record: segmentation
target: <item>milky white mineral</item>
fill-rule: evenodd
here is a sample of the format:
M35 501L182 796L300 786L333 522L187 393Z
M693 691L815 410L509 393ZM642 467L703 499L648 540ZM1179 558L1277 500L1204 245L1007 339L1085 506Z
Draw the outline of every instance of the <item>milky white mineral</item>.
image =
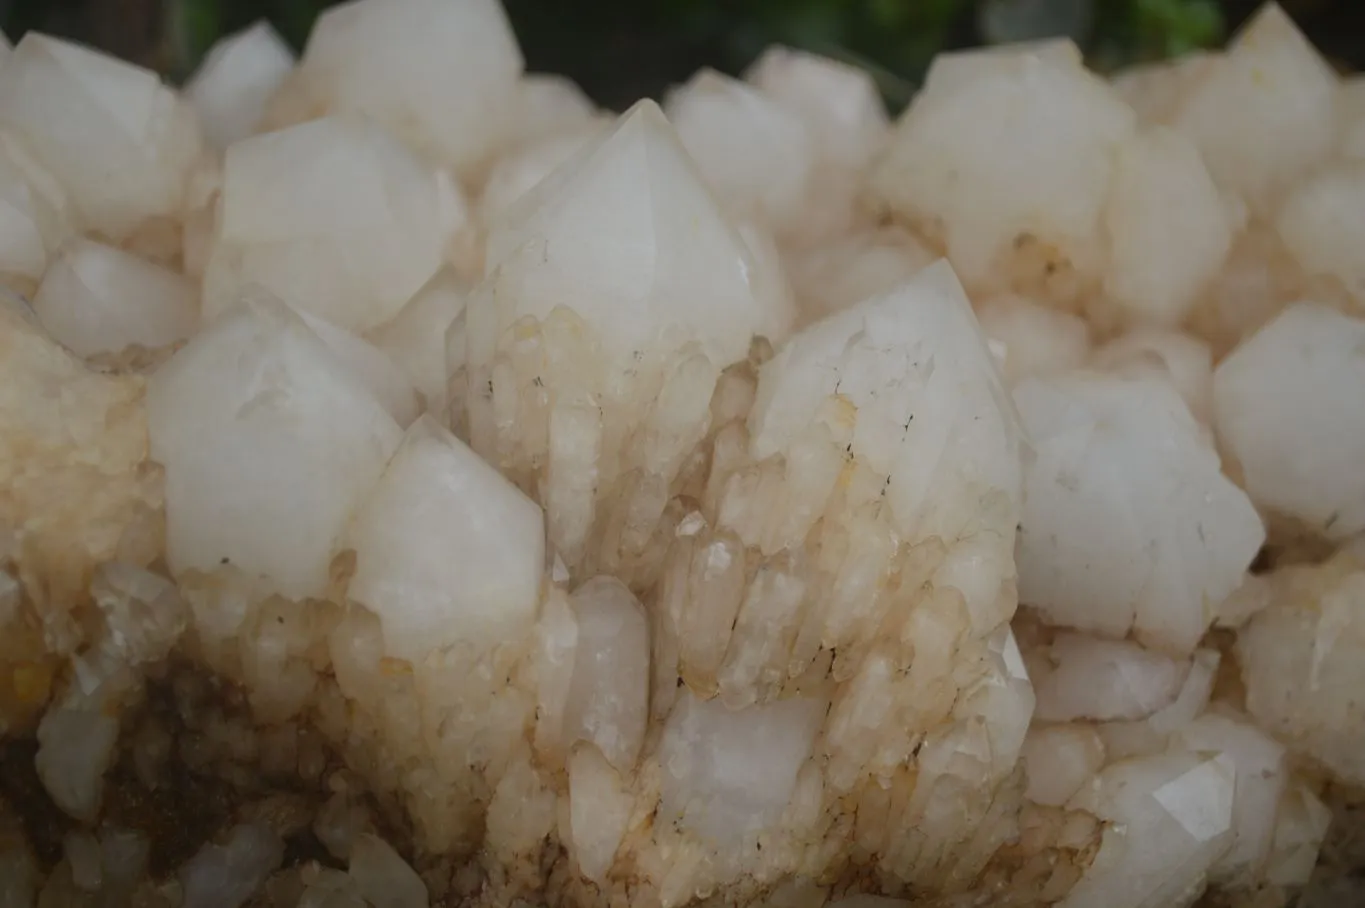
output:
M1365 529L1365 477L1358 468L1365 455L1365 415L1358 406L1359 392L1365 388L1365 319L1353 318L1312 303L1298 303L1288 309L1220 363L1213 378L1214 423L1229 454L1236 461L1250 496L1261 506L1300 521L1333 539L1344 539Z
M1119 638L1133 631L1139 641L1177 654L1192 651L1213 619L1209 605L1232 593L1265 538L1262 523L1246 494L1221 473L1219 459L1174 388L1168 382L1117 378L1082 372L1026 381L1017 388L1014 397L1037 454L1025 471L1025 500L1018 551L1020 598L1056 623Z
M153 219L174 217L179 213L185 179L201 150L202 140L196 118L187 102L161 83L154 73L84 48L33 32L26 35L5 65L5 78L0 81L0 127L12 132L66 188L84 226L111 238L123 239Z
M468 214L459 188L443 171L433 171L380 126L360 118L334 116L234 143L226 152L218 219L204 278L203 314L211 319L232 305L240 291L253 285L265 287L291 305L320 316L350 331L361 332L391 319L440 268L449 245Z
M1332 148L1337 80L1326 61L1315 50L1279 5L1268 2L1234 39L1227 52L1214 58L1191 82L1169 117L1171 124L1194 141L1216 181L1258 210L1267 212L1290 185L1326 158Z
M585 127L557 132L519 145L496 159L484 184L477 208L480 218L486 223L492 223L519 198L538 184L557 168L569 160L586 146L600 128L597 123Z
M1090 363L1097 368L1131 378L1155 378L1167 381L1176 389L1195 418L1205 425L1211 423L1213 375L1212 355L1208 344L1189 334L1151 329L1134 329L1095 350Z
M6 59L0 84L0 839L0 908L139 905L143 908L600 908L896 908L913 904L1149 908L1357 903L1365 719L1359 703L1365 564L1361 172L1365 103L1359 78L1339 79L1277 6L1263 8L1229 47L1099 78L1066 38L940 55L894 127L867 72L799 49L768 48L739 80L704 69L667 96L611 116L563 76L527 73L497 0L350 0L322 14L299 62L264 22L222 40L180 94L144 70L33 32Z
M1023 297L1008 294L992 297L982 302L976 310L982 329L990 340L1003 346L1004 360L1001 370L1008 383L1015 384L1028 377L1068 371L1084 365L1090 351L1089 326L1079 316L1042 305Z
M293 69L295 62L293 52L267 20L260 20L247 28L221 39L210 48L196 72L185 84L184 95L197 112L207 141L219 148L224 148L236 141L250 136L264 115L267 104Z
M1051 664L1044 671L1031 673L1037 696L1036 717L1042 720L1064 722L1078 719L1103 720L1145 718L1174 701L1188 672L1188 665L1127 642L1100 640L1074 634L1058 636L1049 648L1047 658Z
M1247 710L1264 728L1279 735L1296 752L1312 758L1345 783L1360 785L1365 778L1357 678L1362 637L1361 604L1365 599L1365 571L1354 557L1346 553L1322 565L1291 566L1271 575L1273 603L1253 617L1237 638L1237 652L1246 689Z
M406 377L408 383L422 395L426 410L436 413L445 413L447 384L445 335L452 323L462 315L469 287L452 269L443 269L391 320L368 332L367 336Z
M894 228L857 232L816 248L790 257L787 261L800 308L799 315L803 323L813 321L895 288L938 258L909 232Z
M857 67L803 51L775 45L763 53L745 73L745 80L803 121L813 144L813 173L800 222L783 225L784 235L809 252L837 239L864 218L858 203L864 169L883 144L888 130L888 117L877 87L870 74Z
M1110 245L1104 291L1130 324L1176 327L1184 320L1201 290L1217 273L1229 250L1237 223L1235 211L1230 211L1192 142L1173 130L1157 128L1136 136L1120 150L1103 218ZM1151 268L1154 259L1163 262L1162 268Z
M187 339L199 325L198 286L181 275L105 244L77 238L62 248L58 257L50 264L33 299L33 310L51 337L79 356L90 357L99 354L116 354L134 346L154 351Z
M870 175L872 191L891 212L936 235L966 286L975 290L1016 290L1067 299L1102 273L1104 252L1100 225L1117 164L1117 153L1133 135L1136 115L1107 85L1086 71L1075 57L1028 51L972 54L934 77L896 125L888 145Z
M417 662L428 651L442 649L462 640L498 637L509 623L515 626L533 617L538 600L543 566L543 520L540 508L428 416L413 423L379 479L356 510L347 534L347 546L356 553L356 568L349 587L350 597L378 615L384 630L385 649L391 655Z
M545 505L550 541L571 568L590 557L605 567L642 557L665 508L668 488L708 429L710 397L722 369L744 358L755 333L779 342L789 329L793 313L763 307L777 298L757 288L755 259L742 236L722 214L659 108L646 100L624 115L619 124L518 200L488 230L485 283L466 301L465 336L470 440L475 450L536 494Z
M527 73L517 82L514 123L506 140L506 148L518 148L562 133L578 131L582 127L603 118L590 98L570 79L558 75Z
M287 596L324 596L334 549L354 509L380 476L401 438L401 429L363 381L302 320L277 299L262 295L247 299L212 323L156 373L148 390L147 415L152 456L166 469L167 559L173 572L208 571L227 564L262 577Z
M1322 275L1335 279L1356 304L1365 303L1365 271L1350 240L1363 228L1361 211L1365 204L1365 162L1356 162L1325 170L1300 183L1288 196L1278 216L1278 231L1287 248L1308 275Z
M666 100L664 110L682 142L722 204L739 220L754 220L776 230L799 222L813 176L814 137L801 118L747 84L710 70L703 70L686 84L675 89Z
M4 203L0 208L0 270L8 285L22 292L30 292L42 277L50 259L74 231L76 216L65 188L17 139L0 133L0 197Z
M490 0L352 0L326 10L318 17L294 76L295 103L304 111L361 114L391 128L423 156L464 173L479 165L512 130L523 60L500 3ZM306 118L285 116L285 123Z

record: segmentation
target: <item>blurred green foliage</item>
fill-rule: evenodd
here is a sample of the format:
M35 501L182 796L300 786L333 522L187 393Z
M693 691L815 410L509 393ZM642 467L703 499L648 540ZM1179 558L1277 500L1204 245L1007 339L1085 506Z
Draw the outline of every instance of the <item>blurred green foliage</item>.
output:
M656 94L704 64L734 73L743 69L765 45L778 42L843 59L871 72L894 107L907 100L936 52L998 41L1066 35L1078 41L1094 66L1106 69L1216 44L1261 0L644 0L504 0L532 68L570 74L603 104L618 106L644 94ZM215 40L264 16L297 48L303 44L315 18L332 0L0 0L0 18L12 39L31 27L83 41L181 78L191 70ZM1289 8L1365 7L1365 0L1282 0Z

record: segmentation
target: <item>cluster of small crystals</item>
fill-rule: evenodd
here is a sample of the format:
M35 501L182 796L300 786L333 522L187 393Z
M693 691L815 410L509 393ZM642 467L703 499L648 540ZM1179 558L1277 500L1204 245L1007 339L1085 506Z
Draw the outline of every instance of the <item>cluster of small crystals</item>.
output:
M800 51L770 48L740 80L710 71L615 118L562 78L529 74L497 0L353 0L323 13L299 61L265 23L223 40L179 93L145 70L33 33L0 62L0 738L0 764L22 753L41 791L0 785L0 905L4 908L425 908L429 905L847 908L917 904L1127 908L1358 901L1354 810L1365 792L1365 116L1365 81L1335 75L1277 6L1267 5L1225 50L1099 78L1064 40L943 56L894 125L865 73ZM174 861L118 788L212 787L216 824ZM34 798L57 812L58 845L35 839ZM252 800L273 777L308 791ZM206 683L236 706L210 708Z

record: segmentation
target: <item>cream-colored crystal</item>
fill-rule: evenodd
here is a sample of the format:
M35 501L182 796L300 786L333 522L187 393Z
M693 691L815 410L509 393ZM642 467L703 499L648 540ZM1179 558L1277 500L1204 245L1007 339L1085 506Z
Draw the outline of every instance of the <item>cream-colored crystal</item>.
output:
M226 153L217 225L204 279L204 313L211 318L233 305L243 288L262 285L291 305L320 316L348 330L360 332L390 320L444 263L448 246L467 215L459 187L443 172L430 170L383 128L361 118L329 117L235 143Z

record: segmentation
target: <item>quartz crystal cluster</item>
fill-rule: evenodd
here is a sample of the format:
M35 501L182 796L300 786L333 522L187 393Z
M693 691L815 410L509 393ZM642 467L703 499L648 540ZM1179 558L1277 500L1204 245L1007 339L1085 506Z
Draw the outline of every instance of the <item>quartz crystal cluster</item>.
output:
M1224 49L1102 77L1064 40L944 55L894 124L865 73L805 52L772 47L740 79L709 71L618 116L599 110L567 79L529 73L496 0L351 0L323 14L299 59L265 23L223 40L181 92L144 70L36 33L5 52L0 74L0 903L5 908L589 908L969 906L1136 908L1360 904L1365 754L1365 81L1336 74L1272 4Z

